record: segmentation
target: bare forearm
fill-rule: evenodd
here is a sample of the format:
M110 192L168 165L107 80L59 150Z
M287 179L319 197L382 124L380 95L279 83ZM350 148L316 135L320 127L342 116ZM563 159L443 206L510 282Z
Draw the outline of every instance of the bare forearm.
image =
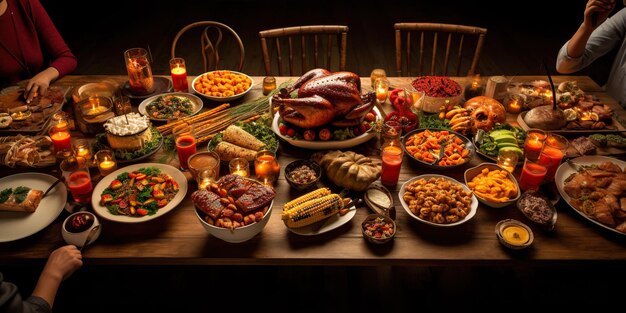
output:
M49 303L50 307L52 307L59 287L63 279L60 275L52 273L48 271L44 270L40 276L36 286L32 294L33 296L37 296L43 299Z
M589 39L593 30L585 25L584 22L575 33L570 40L567 47L567 53L569 57L576 58L581 57L584 53L587 42Z

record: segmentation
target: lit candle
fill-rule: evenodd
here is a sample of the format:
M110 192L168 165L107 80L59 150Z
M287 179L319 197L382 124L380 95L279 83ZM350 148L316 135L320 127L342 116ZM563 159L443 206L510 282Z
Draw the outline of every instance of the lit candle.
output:
M56 152L60 151L64 149L71 149L71 136L68 128L68 124L65 119L61 119L56 124L51 127L49 131L49 135L53 143L54 148Z
M117 164L111 150L101 150L96 153L96 158L98 166L99 171L102 176L105 176L117 169Z
M255 172L258 180L265 183L266 181L272 182L277 179L280 171L280 166L277 161L275 157L274 153L268 150L262 150L256 154L255 159Z
M541 130L529 130L527 133L527 137L524 146L524 152L527 158L533 160L538 159L543 148L543 145L546 138L545 132Z
M520 103L516 100L512 100L509 104L509 112L512 113L518 113L521 111L521 107Z
M182 92L188 92L189 88L188 85L186 68L184 59L179 57L170 60L170 67L174 90Z

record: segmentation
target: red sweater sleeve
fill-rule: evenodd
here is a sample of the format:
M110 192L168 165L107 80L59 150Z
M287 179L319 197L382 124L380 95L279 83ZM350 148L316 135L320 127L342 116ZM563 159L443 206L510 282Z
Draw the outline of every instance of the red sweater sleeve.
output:
M48 56L51 62L50 65L58 70L59 74L59 78L73 71L77 65L77 60L65 42L39 0L28 0L31 10L31 15L35 26L40 36L40 40L42 48Z

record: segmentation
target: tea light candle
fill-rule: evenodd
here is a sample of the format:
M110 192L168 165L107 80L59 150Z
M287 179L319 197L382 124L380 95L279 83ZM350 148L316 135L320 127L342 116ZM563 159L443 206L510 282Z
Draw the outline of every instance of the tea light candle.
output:
M277 161L275 155L272 151L267 150L263 150L256 153L255 159L255 172L258 180L263 183L267 181L271 182L275 181L278 177L280 170L280 166Z
M63 119L59 119L56 124L51 127L50 126L49 135L53 143L54 148L56 152L66 149L71 149L71 136L70 134L67 120Z
M202 168L198 173L196 177L196 181L198 185L198 189L206 189L210 184L215 182L217 177L216 173L215 168L210 168L206 167L208 168Z
M246 159L240 158L233 158L229 163L230 174L237 175L244 177L248 177L249 165L248 161Z
M521 107L520 103L516 100L511 100L508 107L510 113L517 113L521 112Z
M388 96L389 82L387 79L383 78L377 78L374 83L377 100L381 103L385 102Z
M97 161L99 171L102 176L106 176L117 169L117 164L114 156L111 150L101 150L96 153L96 163Z
M92 156L91 150L89 144L86 140L82 139L78 139L80 140L76 140L75 145L74 143L75 156L82 157L87 160L90 160Z
M272 90L276 89L276 80L274 77L270 76L266 77L265 77L263 81L263 95L268 95Z

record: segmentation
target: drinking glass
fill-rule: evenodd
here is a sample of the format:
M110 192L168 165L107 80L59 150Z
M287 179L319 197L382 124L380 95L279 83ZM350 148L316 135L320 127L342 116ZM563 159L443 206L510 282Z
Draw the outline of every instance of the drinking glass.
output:
M547 136L545 131L538 129L532 129L528 130L524 145L524 149L525 157L536 161L539 157L544 145L544 142Z
M498 152L497 159L497 164L508 171L512 173L513 173L518 162L518 160L519 156L517 152L509 150L504 149L500 149Z
M538 190L544 179L546 175L547 171L547 164L539 160L534 160L529 158L525 158L525 160L519 181L520 188L524 191L531 190Z
M74 201L81 204L87 204L91 202L91 198L93 186L86 160L81 157L70 156L61 162L60 167L66 185L70 191Z
M372 70L370 77L371 81L371 85L374 90L375 88L375 80L379 78L386 78L386 74L385 70L380 68L375 68L377 69Z
M556 171L565 155L567 150L569 146L569 141L564 137L560 135L551 133L547 137L545 141L543 150L542 150L539 159L544 163L548 164L547 172L545 178L545 180L549 182L554 181Z
M249 173L249 163L246 159L242 158L233 158L229 163L229 170L230 174L237 175L244 177L247 177Z
M177 150L181 170L188 170L188 160L190 156L196 153L196 140L194 132L194 129L192 125L182 125L184 126L177 127L173 130L173 134L175 139L176 150Z
M129 79L129 86L132 93L136 95L146 95L152 93L154 90L154 80L148 56L148 52L142 48L132 48L125 51L124 54L126 67Z

